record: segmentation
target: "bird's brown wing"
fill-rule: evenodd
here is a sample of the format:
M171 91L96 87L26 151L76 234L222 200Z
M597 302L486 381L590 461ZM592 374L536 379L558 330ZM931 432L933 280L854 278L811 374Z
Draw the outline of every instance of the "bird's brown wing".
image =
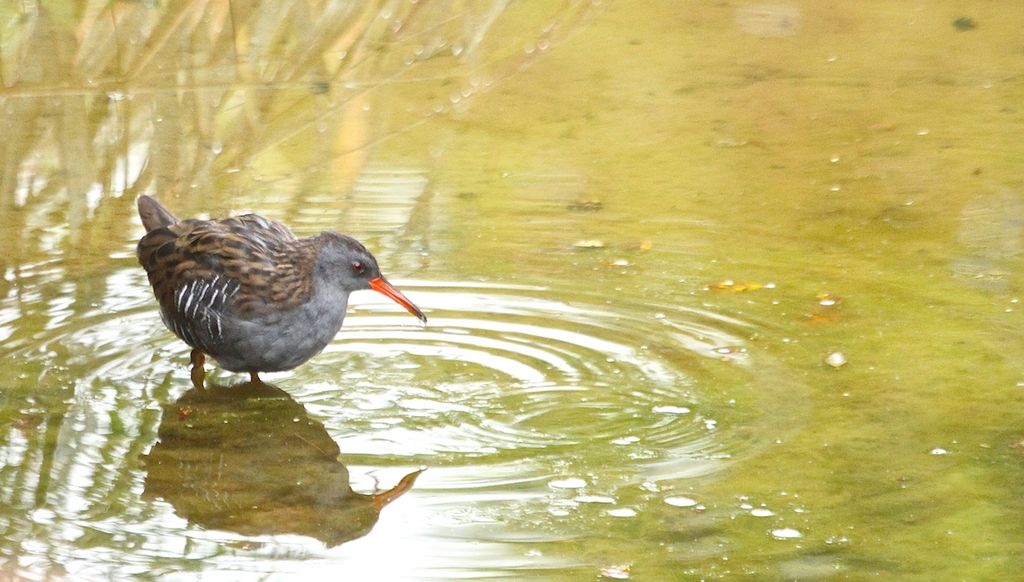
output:
M304 239L300 240L281 223L254 215L244 215L220 220L186 220L152 230L140 240L137 250L138 260L146 270L168 327L188 343L202 350L201 329L191 331L188 326L206 328L212 334L224 314L246 317L264 313L273 308L285 308L299 304L311 294L311 268L301 269L302 261L313 261L316 250Z

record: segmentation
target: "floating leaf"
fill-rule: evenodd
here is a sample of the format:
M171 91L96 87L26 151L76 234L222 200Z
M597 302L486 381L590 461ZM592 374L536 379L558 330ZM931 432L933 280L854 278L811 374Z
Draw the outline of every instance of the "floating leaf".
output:
M840 313L833 311L826 313L816 313L805 316L808 323L817 324L829 324L838 322L841 318Z
M731 280L726 280L719 282L705 285L704 291L730 292L734 293L755 291L766 286L759 283L738 282Z
M971 18L966 16L962 16L954 20L952 24L955 29L959 32L963 32L972 30L977 28L977 24L975 20Z

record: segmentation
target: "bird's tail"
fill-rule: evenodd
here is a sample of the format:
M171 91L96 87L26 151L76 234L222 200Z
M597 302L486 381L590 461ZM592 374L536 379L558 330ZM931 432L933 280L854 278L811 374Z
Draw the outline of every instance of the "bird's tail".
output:
M141 195L138 200L138 211L143 224L147 232L179 222L177 217L155 199L147 195Z

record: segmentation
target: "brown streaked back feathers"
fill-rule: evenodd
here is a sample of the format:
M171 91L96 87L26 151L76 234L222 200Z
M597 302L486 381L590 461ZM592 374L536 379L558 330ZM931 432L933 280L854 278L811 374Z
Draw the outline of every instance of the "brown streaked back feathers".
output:
M191 219L180 221L154 199L143 195L139 201L140 215L148 231L138 244L137 257L145 270L164 313L175 313L175 292L192 280L211 278L216 275L237 281L240 287L227 308L242 317L266 312L271 303L276 309L299 305L312 294L312 265L324 243L321 237L298 239L284 224L252 214L222 219L206 220Z

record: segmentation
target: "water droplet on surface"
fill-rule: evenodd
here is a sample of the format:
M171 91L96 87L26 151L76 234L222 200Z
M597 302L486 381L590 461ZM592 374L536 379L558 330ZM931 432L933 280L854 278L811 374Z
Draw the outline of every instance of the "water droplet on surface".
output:
M945 449L941 448L935 448L930 451L931 456L932 455L940 456L943 455L947 455L948 453L949 452Z
M766 508L757 508L750 511L750 515L756 517L770 517L775 515L774 512Z

